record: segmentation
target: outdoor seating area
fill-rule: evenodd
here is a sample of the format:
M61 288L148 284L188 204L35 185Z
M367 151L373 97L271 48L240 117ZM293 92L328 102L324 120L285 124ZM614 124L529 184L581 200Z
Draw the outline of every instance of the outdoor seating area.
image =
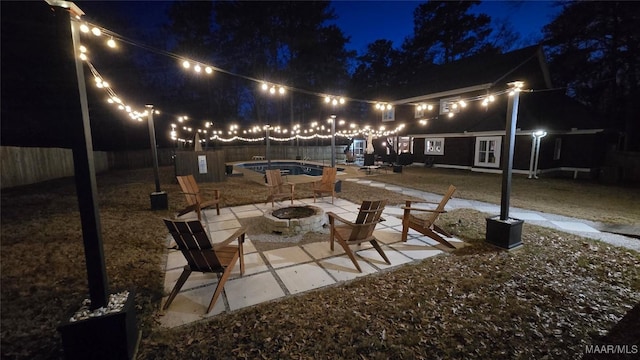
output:
M437 203L432 202L438 206L434 209L426 209L414 207L411 206L412 202L408 200L403 208L403 223L402 240L406 242L408 235L408 230L412 229L433 239L450 248L455 248L453 245L443 238L443 236L449 237L453 236L435 223L436 221L442 213L446 213L445 206L452 197L457 187L450 185L447 191L441 200ZM421 212L430 214L426 218L422 218L415 215L411 214L412 210L415 213Z
M271 202L272 206L275 206L275 201L286 199L290 199L292 205L294 202L294 198L295 184L283 181L281 170L276 169L274 170L266 170L265 173L266 180L269 193L266 202Z
M217 189L213 190L213 195L209 198L205 199L200 191L197 183L193 175L187 175L185 176L176 176L177 180L186 199L187 207L180 211L177 216L179 216L195 211L199 220L201 220L201 211L210 207L215 207L218 215L220 214L220 191Z
M336 237L343 246L333 248L330 244L330 230L326 229L325 241L301 244L284 242L278 249L263 251L257 250L250 235L245 236L243 245L244 261L244 274L242 274L241 262L236 262L227 278L221 279L209 272L194 273L186 279L182 275L188 262L182 251L174 248L174 236L167 236L167 245L170 249L167 258L165 282L165 291L172 294L163 301L163 313L160 319L162 325L169 328L186 324L220 314L335 284L386 270L441 254L449 250L437 242L417 232L409 231L407 241L402 241L402 208L395 206L384 206L384 201L369 202L363 206L337 197L333 204L326 202L314 202L313 198L294 200L296 206L312 205L323 208L329 217L342 218L345 222L371 224L361 236L357 235L358 241L349 241L349 236ZM262 216L272 210L270 204L255 204L222 208L219 216L211 210L204 211L202 221L208 238L216 249L216 242L236 237L242 221ZM197 222L195 214L189 213L181 217L180 221ZM465 245L459 239L447 238L449 242L459 247ZM224 293L216 300L218 284L224 285ZM287 201L278 205L289 205ZM359 221L359 217L367 220Z
M312 187L314 195L314 202L316 202L316 197L319 196L321 197L325 194L331 194L331 203L333 204L335 196L335 185L337 173L337 168L333 167L324 167L321 179L312 183Z

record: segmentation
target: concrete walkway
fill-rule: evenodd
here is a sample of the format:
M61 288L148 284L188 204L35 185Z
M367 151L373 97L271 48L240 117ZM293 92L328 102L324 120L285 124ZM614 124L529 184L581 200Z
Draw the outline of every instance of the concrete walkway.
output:
M225 286L225 290L209 314L205 312L215 288L217 277L212 274L193 273L171 305L160 317L161 325L169 328L187 324L223 313L311 290L328 286L428 258L443 253L444 248L436 242L412 230L406 243L400 242L402 209L398 206L387 206L383 214L385 220L376 227L375 233L392 265L387 265L375 250L368 244L352 247L364 272L359 273L338 244L331 253L328 241L301 245L293 244L287 247L266 251L257 251L248 235L244 246L245 274L240 276L238 264ZM596 223L567 217L515 208L510 208L510 217L521 219L528 223L555 229L639 251L640 240L599 231ZM213 210L206 210L203 217L213 241L225 239L241 226L240 219L258 217L272 209L269 203L222 208L218 217ZM441 200L441 195L424 192L375 181L370 176L342 179L380 188L435 202ZM169 250L166 263L165 294L171 291L186 262L178 250ZM324 199L314 205L351 220L355 217L359 205L343 199L336 199L333 204ZM500 214L499 205L454 198L447 205L447 210L470 208L493 215ZM313 199L296 200L296 205L312 205ZM195 219L195 213L184 215L183 219ZM464 246L459 239L451 238L453 244ZM434 207L430 204L415 204L420 207ZM283 202L281 206L288 206L290 202ZM167 246L172 241L168 235Z

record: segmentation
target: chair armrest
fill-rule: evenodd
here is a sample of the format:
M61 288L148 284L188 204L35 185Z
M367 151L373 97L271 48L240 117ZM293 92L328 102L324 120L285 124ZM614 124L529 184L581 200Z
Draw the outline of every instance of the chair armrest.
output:
M333 219L336 219L343 223L351 225L355 225L350 221L343 218L332 212L328 212L326 213L329 218L330 222L333 222Z
M424 209L420 208L412 207L401 206L402 209L406 210L415 211L419 211L437 213L445 213L448 211L444 210L440 210Z
M219 248L227 245L237 239L246 234L246 227L241 227L235 232L226 239L224 241L217 243L213 244L213 249L215 250L219 249Z

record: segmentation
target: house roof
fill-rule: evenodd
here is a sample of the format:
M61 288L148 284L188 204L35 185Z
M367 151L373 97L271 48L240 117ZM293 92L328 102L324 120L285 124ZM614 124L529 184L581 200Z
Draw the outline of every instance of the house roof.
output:
M508 89L508 83L515 81L523 81L525 91L521 92L516 126L522 130L534 130L561 131L574 129L596 129L595 118L584 106L566 95L562 91L550 89L551 83L541 47L536 45L503 54L485 54L430 68L421 76L416 76L415 81L395 94L408 95L403 98L396 96L395 118L397 123L405 123L404 134L441 134L494 131L504 131L506 124L508 95L496 96L496 100L487 107L483 107L479 101L469 102L468 106L450 118L446 114L440 115L438 107L426 114L427 124L423 125L414 117L415 105L428 98L432 104L441 99L459 95L463 99L471 99Z
M592 129L596 127L594 118L581 104L558 91L536 91L534 92L524 92L520 94L516 127L522 130L533 130L562 131L575 129ZM422 125L407 112L403 112L402 118L397 117L396 121L404 122L407 126L403 132L407 134L437 134L492 131L500 131L506 128L508 96L504 95L497 98L495 102L485 108L478 102L472 103L451 118L446 115L434 115L428 120L426 125Z
M518 80L524 82L528 88L547 88L551 86L546 67L541 47L536 45L527 47L504 54L489 54L477 55L447 64L430 66L420 73L415 75L410 83L403 87L393 89L395 99L394 104L408 103L414 101L414 98L442 92L451 92L457 89L471 88L480 85L484 85L489 89L493 87L503 89L507 83Z

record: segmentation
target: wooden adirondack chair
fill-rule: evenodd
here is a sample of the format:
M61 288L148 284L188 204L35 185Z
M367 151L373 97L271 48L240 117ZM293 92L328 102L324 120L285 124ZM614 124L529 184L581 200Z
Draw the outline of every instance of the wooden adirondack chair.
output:
M282 178L281 173L279 169L273 170L266 170L265 173L269 194L266 203L272 202L272 208L274 205L274 201L282 200L290 198L293 205L294 201L294 192L295 184L284 182Z
M316 196L319 194L321 198L325 193L331 193L331 202L333 205L335 194L335 183L337 171L337 168L333 167L324 167L321 180L312 183L312 187L314 199L314 204L316 201Z
M356 219L353 223L331 212L327 213L330 225L330 247L333 252L334 246L334 238L340 244L359 272L363 272L362 271L349 245L360 244L367 241L371 243L378 253L379 253L388 265L391 262L383 251L373 234L374 229L380 220L382 212L386 204L386 200L380 201L363 201ZM336 224L337 219L341 224Z
M215 206L218 215L220 215L220 210L219 206L220 200L220 192L218 189L214 189L213 198L203 202L203 200L198 186L193 175L188 175L184 176L178 176L176 177L181 188L182 192L185 196L187 204L188 204L186 208L178 212L178 216L180 216L190 212L195 211L199 220L201 220L201 211L204 209Z
M438 204L435 210L415 208L411 206L411 201L406 201L406 205L402 207L404 209L403 222L402 241L406 242L409 228L413 229L433 239L450 248L456 248L452 244L443 238L438 233L442 234L448 237L452 237L452 235L434 223L442 213L447 213L444 209L447 203L451 198L457 187L450 185L447 191L439 203L433 203ZM418 211L431 213L431 215L425 218L419 218L411 214L411 212L418 212Z
M164 219L165 224L176 242L179 249L186 259L188 264L184 266L183 271L170 294L162 310L168 308L192 272L214 273L218 274L218 282L206 313L211 311L223 289L224 285L238 260L240 260L240 272L244 275L243 245L246 231L243 227L225 240L219 243L212 244L200 221L181 221ZM229 245L237 239L237 245Z

